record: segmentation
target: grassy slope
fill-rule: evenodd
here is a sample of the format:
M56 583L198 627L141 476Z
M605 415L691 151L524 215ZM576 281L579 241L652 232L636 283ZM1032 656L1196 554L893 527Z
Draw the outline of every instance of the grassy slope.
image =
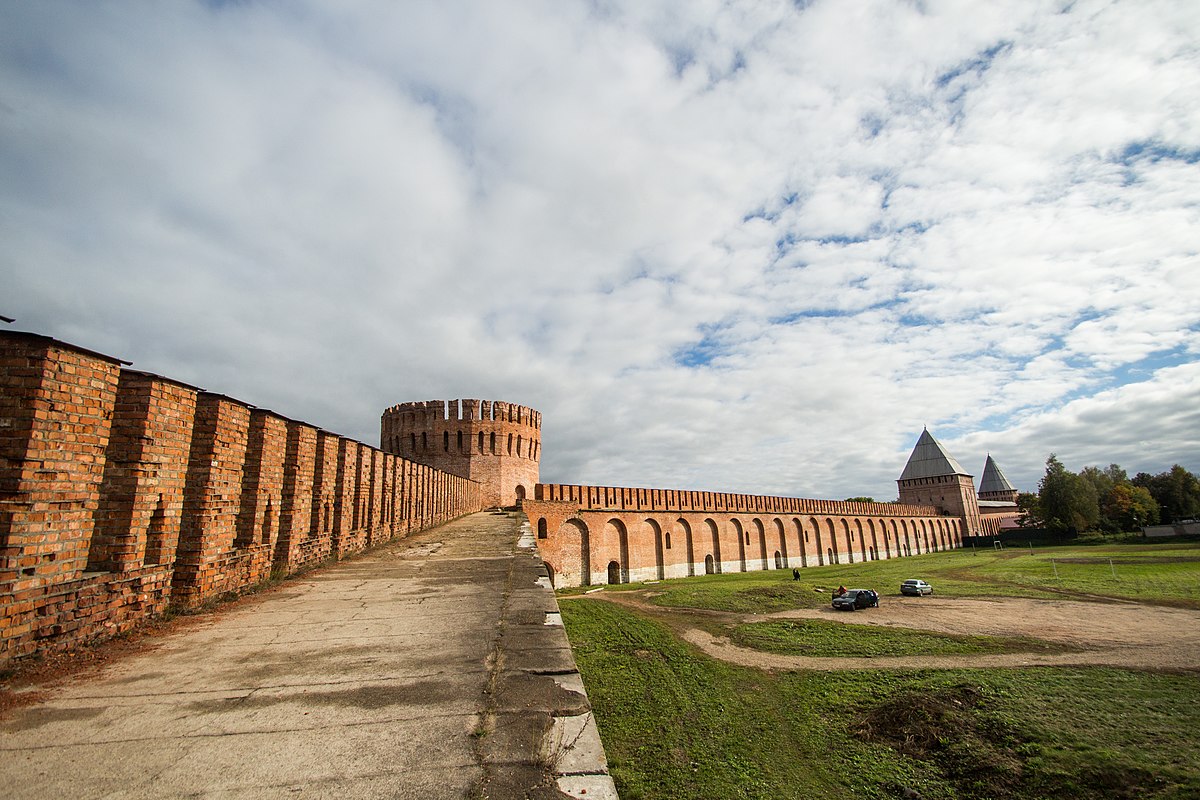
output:
M927 800L962 798L1200 798L1200 755L1192 742L1200 724L1200 678L1107 669L956 670L771 674L712 661L674 637L666 627L627 610L590 599L563 601L564 617L599 723L622 798L671 798L900 797L904 787L914 788ZM944 553L898 561L805 570L805 581L790 581L790 573L768 572L664 582L663 604L756 611L827 603L826 584L887 585L917 575L934 581L940 595L1058 595L1035 585L1054 557L1065 591L1121 596L1124 581L1143 583L1148 600L1176 605L1199 605L1196 562L1166 560L1200 558L1200 548L1057 548L1033 553ZM902 632L886 646L906 650L1008 646ZM845 630L822 632L808 655L833 655L864 646ZM741 628L786 648L795 637L757 625ZM1104 559L1098 563L1061 562L1066 558ZM1114 583L1107 560L1112 555L1118 578Z
M928 800L1038 798L1190 798L1200 796L1200 756L1194 746L1194 731L1200 728L1200 681L1195 677L1101 669L796 672L775 675L711 660L675 638L663 625L606 602L564 601L563 614L596 713L612 771L623 800L643 798L898 798L907 786Z

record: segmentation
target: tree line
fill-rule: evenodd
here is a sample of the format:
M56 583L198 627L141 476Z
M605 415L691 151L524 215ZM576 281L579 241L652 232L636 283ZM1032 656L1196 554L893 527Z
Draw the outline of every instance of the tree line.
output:
M1154 475L1140 471L1132 479L1116 463L1104 468L1089 466L1076 473L1067 470L1055 455L1051 454L1046 463L1046 470L1036 493L1020 493L1017 504L1023 513L1022 524L1027 527L1041 528L1057 534L1072 535L1089 531L1112 533L1137 530L1146 525L1175 523L1200 517L1200 478L1180 465L1174 465L1170 470Z

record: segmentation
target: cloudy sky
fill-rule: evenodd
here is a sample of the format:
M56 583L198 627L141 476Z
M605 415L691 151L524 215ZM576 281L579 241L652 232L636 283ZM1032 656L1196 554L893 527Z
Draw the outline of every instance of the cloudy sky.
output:
M808 497L896 496L895 480L925 424L977 478L989 451L1020 489L1034 489L1050 451L1073 469L1116 461L1132 473L1200 463L1200 4L1190 0L1108 2L924 0L653 0L90 2L45 1L0 6L0 312L35 330L377 445L380 411L403 400L480 396L528 404L543 411L543 481L729 490Z

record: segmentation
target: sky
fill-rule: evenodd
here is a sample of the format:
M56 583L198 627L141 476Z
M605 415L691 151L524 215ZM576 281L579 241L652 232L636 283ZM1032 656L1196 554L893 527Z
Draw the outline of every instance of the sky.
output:
M403 401L466 397L506 400L542 411L542 481L731 491L804 497L896 499L896 480L925 425L978 481L988 452L1020 490L1035 490L1050 452L1072 469L1115 462L1132 474L1200 464L1200 3L1175 1L871 0L648 0L108 2L0 2L0 314L17 319L8 329L35 331L377 445L382 409Z

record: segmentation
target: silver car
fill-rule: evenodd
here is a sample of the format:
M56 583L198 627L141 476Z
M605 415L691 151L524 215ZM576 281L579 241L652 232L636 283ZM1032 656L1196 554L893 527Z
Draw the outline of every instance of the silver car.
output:
M910 579L902 582L900 586L900 591L902 595L916 596L929 595L933 595L933 590L932 586L923 580L915 579Z

